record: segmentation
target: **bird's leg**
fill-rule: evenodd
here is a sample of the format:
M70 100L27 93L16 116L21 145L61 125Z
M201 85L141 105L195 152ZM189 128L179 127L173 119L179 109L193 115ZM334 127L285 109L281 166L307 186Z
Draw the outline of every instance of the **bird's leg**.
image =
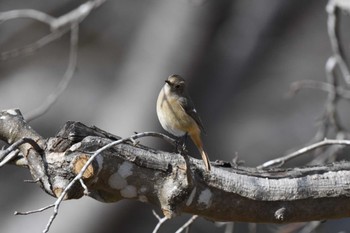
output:
M188 154L188 152L186 148L186 144L188 137L188 133L186 133L183 137L183 139L182 144L183 142L182 147L182 151L184 154Z
M179 137L177 141L176 142L176 151L181 154L184 155L184 154L188 154L188 152L186 148L186 143L188 136L187 132L183 137Z
M190 163L187 149L186 148L186 143L188 136L187 132L183 137L179 137L176 142L176 149L178 153L182 155L185 161L185 169L187 177L187 180L189 184L192 184L193 182L193 175L190 169Z

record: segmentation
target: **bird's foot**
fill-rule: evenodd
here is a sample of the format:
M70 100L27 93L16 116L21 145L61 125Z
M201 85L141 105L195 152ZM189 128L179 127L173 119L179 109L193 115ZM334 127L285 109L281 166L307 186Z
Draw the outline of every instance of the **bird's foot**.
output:
M178 153L182 155L186 155L188 154L188 150L186 149L186 145L184 141L180 139L176 141L176 149L177 153Z

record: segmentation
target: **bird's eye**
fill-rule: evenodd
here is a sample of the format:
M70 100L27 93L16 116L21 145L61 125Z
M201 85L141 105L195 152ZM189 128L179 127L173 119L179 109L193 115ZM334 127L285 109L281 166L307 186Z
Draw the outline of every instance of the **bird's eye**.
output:
M174 86L176 87L174 88L179 89L180 87L180 85L178 84Z

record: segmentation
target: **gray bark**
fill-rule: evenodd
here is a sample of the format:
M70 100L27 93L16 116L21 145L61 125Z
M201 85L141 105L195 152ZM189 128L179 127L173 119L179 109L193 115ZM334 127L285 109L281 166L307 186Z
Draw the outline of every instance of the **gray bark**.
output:
M90 197L103 202L114 202L124 199L133 199L152 204L159 207L167 217L173 217L182 213L195 214L216 221L238 221L280 223L330 219L346 217L350 216L349 186L350 180L350 162L344 162L318 166L289 169L278 169L262 170L244 167L222 162L213 162L211 173L206 172L202 161L174 153L165 152L128 141L117 145L100 153L88 168L83 177L84 182L88 189ZM77 174L90 156L98 149L107 144L120 138L95 127L89 127L77 122L67 122L57 135L45 140L26 124L19 110L9 110L0 112L0 138L10 144L23 138L30 138L37 142L42 151L28 142L19 147L21 154L28 162L28 168L31 172L34 180L39 180L43 190L54 196L59 196L64 188ZM84 190L78 182L67 193L66 199L81 198L84 194Z

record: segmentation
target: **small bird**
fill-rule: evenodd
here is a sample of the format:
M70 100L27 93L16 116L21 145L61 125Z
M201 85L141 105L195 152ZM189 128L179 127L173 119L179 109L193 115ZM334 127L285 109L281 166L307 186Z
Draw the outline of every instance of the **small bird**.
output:
M201 154L203 160L207 171L211 171L211 167L207 153L203 150L203 144L201 138L201 131L205 132L202 123L192 102L190 98L186 92L185 80L179 75L174 74L168 77L165 84L161 90L158 97L157 102L157 113L160 123L165 130L170 133L177 137L189 135Z

